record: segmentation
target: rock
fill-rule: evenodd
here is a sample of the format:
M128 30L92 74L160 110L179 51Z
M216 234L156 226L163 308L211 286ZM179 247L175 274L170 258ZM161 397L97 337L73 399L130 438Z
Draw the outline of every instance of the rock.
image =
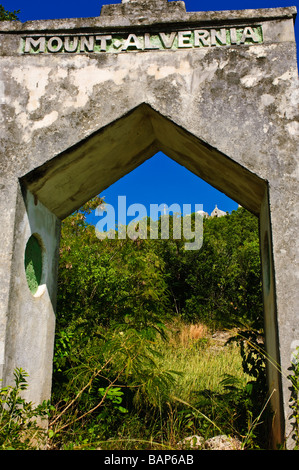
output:
M241 450L241 443L238 439L229 437L225 435L220 435L209 439L205 441L204 446L205 449L210 450Z

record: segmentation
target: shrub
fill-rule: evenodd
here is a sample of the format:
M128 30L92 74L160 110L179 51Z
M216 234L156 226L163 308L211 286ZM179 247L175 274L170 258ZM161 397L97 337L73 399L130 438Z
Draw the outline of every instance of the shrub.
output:
M32 450L40 448L44 446L46 442L46 431L41 425L41 421L48 417L49 407L49 403L45 402L35 408L31 402L27 402L21 396L22 391L26 390L28 384L26 380L28 374L20 368L14 370L15 385L6 387L0 389L0 450Z

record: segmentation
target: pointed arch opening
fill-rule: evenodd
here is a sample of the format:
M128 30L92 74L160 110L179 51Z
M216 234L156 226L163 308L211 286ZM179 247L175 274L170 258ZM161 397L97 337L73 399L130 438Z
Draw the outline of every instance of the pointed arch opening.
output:
M267 182L229 157L164 116L147 104L143 103L116 121L107 126L96 131L91 135L21 178L21 185L24 192L30 195L27 199L33 201L36 206L42 207L59 220L63 220L90 199L97 195L160 151L241 205L259 218L262 264L264 279L264 306L266 345L267 352L274 362L280 364L277 336L276 313L274 283L274 270L272 258L271 233ZM282 440L282 404L279 394L273 394L273 407L276 411L273 436L274 443ZM268 376L272 388L281 389L279 372L270 365ZM50 278L56 277L53 268ZM49 287L53 291L55 282ZM59 241L57 239L56 254Z
M35 169L22 178L22 182L35 197L60 219L64 218L94 196L98 194L129 172L160 151L201 178L256 215L260 213L261 207L267 188L267 183L258 176L235 162L230 158L160 114L147 104L142 104L118 120L106 127L95 132L90 136L43 165Z

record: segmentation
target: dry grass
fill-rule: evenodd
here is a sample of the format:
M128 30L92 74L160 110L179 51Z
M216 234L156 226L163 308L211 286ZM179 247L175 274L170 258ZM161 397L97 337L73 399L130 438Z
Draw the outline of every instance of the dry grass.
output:
M170 395L172 394L186 401L192 401L193 393L199 390L209 389L215 391L221 391L220 382L225 375L229 374L241 380L245 385L249 378L243 371L241 358L239 349L235 344L225 345L225 341L219 341L218 335L212 335L206 326L199 323L188 325L176 322L169 326L169 342L159 344L159 350L163 358L163 369L178 371L181 375L177 382L174 390L170 391Z
M187 324L176 321L173 324L169 325L168 331L169 339L169 347L177 347L190 348L201 339L208 337L209 331L206 325L200 323L194 324Z
M241 356L237 346L225 345L225 336L222 332L213 335L204 324L198 323L189 325L177 320L168 325L169 341L164 341L160 338L152 345L161 355L153 354L153 359L156 363L157 371L175 371L180 374L174 384L170 383L165 395L161 395L163 403L159 401L160 413L154 412L147 419L146 424L138 417L129 416L115 436L104 443L103 448L108 449L129 450L146 449L157 450L182 448L177 445L184 437L195 434L210 438L215 431L222 435L223 423L229 422L228 428L232 430L234 410L227 410L222 402L220 409L222 414L216 416L218 421L215 425L215 415L210 415L211 409L199 404L200 393L207 389L217 393L223 392L220 382L225 374L229 374L246 384L248 377L243 373ZM200 416L191 412L198 410L204 418L199 422L193 416Z
M205 325L201 324L192 324L190 325L184 325L181 330L179 335L179 339L180 343L183 347L189 347L196 342L201 339L207 337L208 331L207 327Z

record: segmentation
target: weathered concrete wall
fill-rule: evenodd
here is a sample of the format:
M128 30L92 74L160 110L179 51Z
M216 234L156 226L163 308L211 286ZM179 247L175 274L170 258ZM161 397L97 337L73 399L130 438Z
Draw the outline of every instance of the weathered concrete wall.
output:
M292 349L299 338L298 297L298 234L299 225L298 170L298 77L293 24L296 8L223 12L186 12L183 2L139 0L103 7L101 16L96 18L14 23L2 22L0 36L1 164L2 206L0 214L2 231L1 252L0 362L5 363L4 380L10 380L13 366L30 369L33 375L37 360L34 399L39 399L38 389L50 369L54 326L55 271L60 219L160 150L221 190L260 217L264 277L266 332L268 349L286 373L289 366ZM48 275L45 292L36 299L28 290L23 263L27 240L36 229L46 247L48 261L54 259ZM274 404L277 409L276 436L277 442L290 432L288 417L289 383L272 369L268 375L276 390ZM20 181L29 192L25 202L21 201ZM44 364L32 350L39 351L46 358ZM17 334L20 323L26 328L27 334ZM42 230L50 220L49 237ZM41 342L38 336L41 327L45 340ZM43 396L50 392L48 382ZM39 328L31 328L32 322Z
M11 293L9 307L8 327L6 333L6 352L4 370L5 383L13 384L13 373L15 367L21 367L30 375L30 388L25 395L31 402L40 403L44 400L49 398L51 392L53 348L54 344L56 296L57 284L58 252L60 233L60 220L40 203L36 203L32 194L24 189L22 194L20 189L18 194L14 232L14 246L11 270ZM42 254L42 274L38 290L32 293L28 287L26 277L24 262L26 245L32 234L36 235L41 242Z

